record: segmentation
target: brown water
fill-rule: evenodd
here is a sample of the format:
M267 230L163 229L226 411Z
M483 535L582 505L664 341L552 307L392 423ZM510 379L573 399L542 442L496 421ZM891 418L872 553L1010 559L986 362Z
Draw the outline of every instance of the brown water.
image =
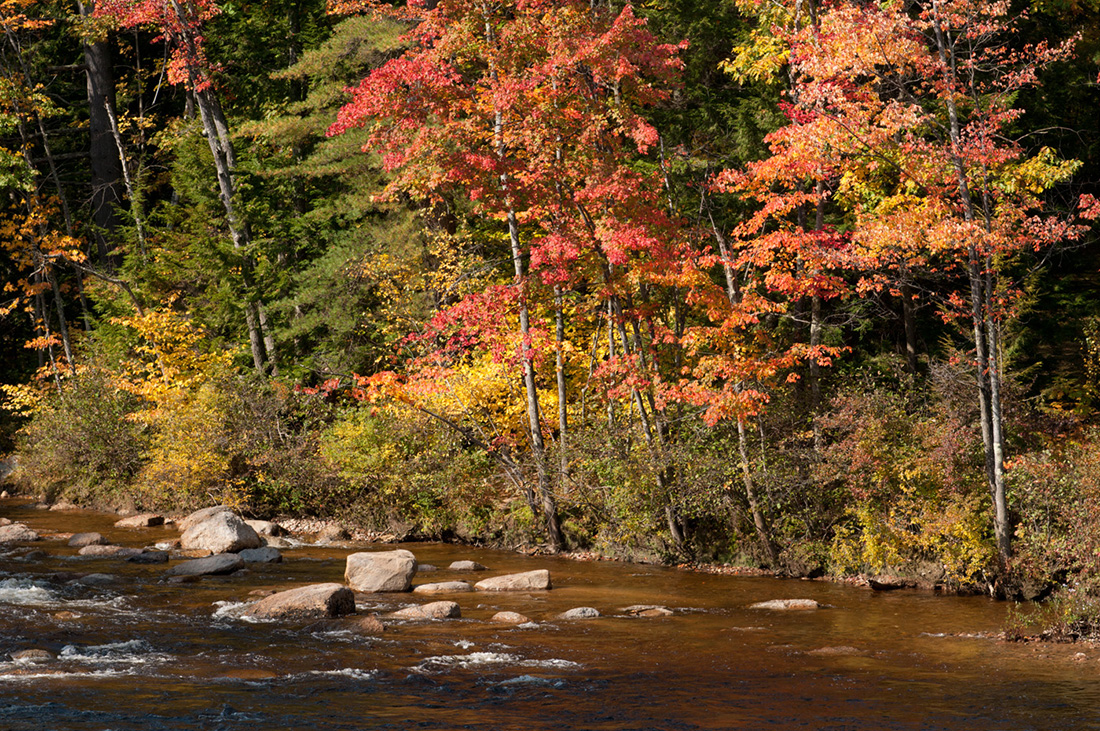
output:
M462 605L462 619L431 622L386 621L386 632L379 638L308 629L301 623L246 623L224 611L246 600L253 589L342 580L344 557L358 548L304 547L284 550L284 564L253 566L245 576L211 577L183 585L160 583L165 566L78 557L64 539L0 550L0 653L40 647L60 656L55 662L31 665L0 658L0 729L813 729L1100 729L1100 651L1089 647L1008 644L987 637L1001 628L1009 606L982 598L940 597L909 591L881 593L829 583L703 575L650 566L579 562L436 544L407 544L421 562L445 567L454 559L476 559L496 573L548 568L556 588L549 592L431 597L386 594L360 601L359 613L385 612L413 603L451 597ZM43 512L18 501L0 501L0 513L43 531L98 531L121 545L142 546L179 537L173 528L127 531L112 528L115 516L84 512ZM812 598L830 607L812 612L771 612L747 609L750 603L777 598ZM619 611L631 604L660 604L677 610L672 617L634 618ZM595 606L605 617L568 623L552 617L575 606ZM519 611L535 621L519 627L492 624L488 617L500 610ZM418 576L415 584L470 577L443 570ZM73 579L94 571L114 576L108 583L88 586ZM25 558L31 549L47 551L46 557Z

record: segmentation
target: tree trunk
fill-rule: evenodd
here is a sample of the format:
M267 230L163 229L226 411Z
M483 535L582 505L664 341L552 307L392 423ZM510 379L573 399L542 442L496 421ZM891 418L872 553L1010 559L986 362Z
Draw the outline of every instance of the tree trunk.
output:
M237 211L235 200L235 155L229 133L228 125L219 101L198 69L189 66L187 70L189 82L214 161L220 199L226 212L227 220L234 249L242 258L241 267L246 291L244 309L254 367L263 375L269 355L264 348L265 334L262 329L259 303L252 296L253 283L249 227ZM178 40L187 46L192 57L198 56L195 50L196 41L189 31L191 19L184 13L177 0L170 0L183 30Z
M737 415L738 447L743 485L759 543L770 565L774 567L778 564L778 554L768 524L756 493L749 459L747 433L743 416ZM728 245L725 237L714 221L708 202L708 215L714 234L719 246L726 286L726 294L732 308L740 304L741 296L729 257ZM739 393L742 387L739 382L735 387Z
M568 429L567 396L567 386L565 373L564 350L565 333L564 320L564 302L561 288L559 284L555 288L555 311L556 327L555 331L556 349L556 373L558 404L559 430L558 444L559 456L559 483L562 491L567 493L568 469L567 433Z
M117 207L122 201L120 186L122 175L108 109L115 106L115 84L109 44L102 41L83 44L86 74L86 87L89 106L90 166L92 189L92 215L96 227L95 236L100 266L108 266L109 258L106 234L114 231L119 225ZM78 2L79 12L85 19L94 11L94 2Z
M911 285L906 282L901 285L902 314L905 338L905 348L907 367L910 375L915 378L917 374L918 366L915 308L913 304L913 294Z
M975 346L980 417L984 448L987 485L993 502L995 539L997 544L999 568L1003 575L1011 558L1011 527L1008 519L1004 472L1005 443L1001 422L1002 415L998 350L1000 345L997 327L991 307L995 278L992 259L979 250L976 243L971 243L968 250L969 262L968 270L971 292L971 313ZM960 153L962 138L957 107L953 96L949 93L944 96L948 114L951 155L966 221L972 224L976 218L974 201L970 190L966 167ZM943 28L938 0L932 0L933 29L940 62L945 74L953 78L958 76L953 60L949 58L949 38Z

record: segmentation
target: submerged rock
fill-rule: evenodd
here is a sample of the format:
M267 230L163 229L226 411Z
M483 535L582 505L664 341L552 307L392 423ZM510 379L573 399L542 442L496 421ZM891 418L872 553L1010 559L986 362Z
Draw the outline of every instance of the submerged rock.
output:
M423 605L407 607L391 613L389 617L400 619L438 619L457 618L461 617L460 605L452 601L439 601Z
M335 619L325 620L311 625L305 628L308 632L337 632L344 631L366 636L374 636L382 634L385 628L382 622L376 617L372 615L355 615Z
M674 614L672 610L664 606L658 605L633 605L631 606L622 608L621 611L630 615L640 617L655 617L670 616Z
M10 525L0 526L0 543L7 543L37 541L41 538L38 533L22 523L11 523Z
M132 548L109 544L108 545L92 544L83 547L79 549L78 554L83 556L104 557L128 558L139 555L143 553L142 549Z
M552 589L549 571L542 569L493 577L477 582L474 587L479 591L514 591L547 590Z
M807 655L824 656L852 656L865 654L857 648L849 646L830 646L828 647L823 647L808 651Z
M91 545L105 545L109 542L99 533L95 532L75 533L68 541L68 546L80 548Z
M283 558L282 554L275 548L268 546L257 548L240 551L238 555L247 563L278 563L282 562Z
M821 608L820 604L814 600L808 599L779 599L756 603L749 606L749 609L753 609L779 611L796 611L815 610Z
M465 593L474 591L474 588L469 583L462 581L451 581L449 582L443 582L424 584L413 588L413 592L419 594Z
M417 569L417 562L415 556L407 550L400 549L392 551L354 553L348 556L346 561L345 582L355 591L367 593L380 592L404 592L410 590L412 579Z
M245 563L237 554L224 553L208 557L189 560L179 564L169 569L164 573L164 577L216 575L228 574L244 568Z
M126 559L129 563L150 564L167 563L169 559L169 554L165 551L153 550L151 551L144 551L139 554Z
M108 584L116 581L118 579L114 575L102 573L93 573L81 577L75 580L74 583L91 586Z
M261 619L331 618L355 613L355 604L353 592L345 586L335 583L327 583L307 586L276 593L260 600L244 611L243 616Z
M258 534L235 514L227 511L220 511L209 516L204 520L192 523L181 537L181 548L186 549L199 549L208 550L215 554L238 552L242 550L260 548L263 543Z
M155 513L145 513L124 518L115 522L114 526L120 528L144 528L160 526L164 524L165 520L163 516Z

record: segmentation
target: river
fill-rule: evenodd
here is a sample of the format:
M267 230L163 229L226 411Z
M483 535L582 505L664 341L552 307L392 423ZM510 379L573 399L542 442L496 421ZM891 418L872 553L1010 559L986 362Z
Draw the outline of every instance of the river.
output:
M882 592L825 582L710 575L653 566L534 557L448 544L404 544L420 561L442 569L416 578L415 584L465 578L445 569L453 560L472 559L491 568L484 575L548 568L555 588L542 592L425 597L411 594L358 596L358 613L385 613L416 603L452 598L461 605L462 618L437 621L383 620L387 630L378 637L289 622L248 623L231 612L255 591L342 580L346 555L377 546L299 546L284 550L284 563L254 565L244 574L176 584L161 581L165 566L79 556L62 538L47 539L0 549L0 729L558 729L564 730L813 729L821 730L944 729L1100 729L1100 650L1089 646L1006 643L996 639L1010 606L981 597L946 597L905 590ZM23 500L2 500L0 514L47 534L97 531L120 545L140 547L179 537L173 528L114 529L115 516L90 511L39 511ZM782 612L748 609L752 603L779 598L809 598L828 606L814 611ZM629 617L621 608L639 604L664 605L675 613L660 617ZM56 660L31 664L9 659L9 654L26 649L47 649ZM563 622L555 615L577 606L596 607L604 617ZM521 612L533 621L519 626L491 623L488 618L501 609ZM89 584L81 577L94 573L109 575Z

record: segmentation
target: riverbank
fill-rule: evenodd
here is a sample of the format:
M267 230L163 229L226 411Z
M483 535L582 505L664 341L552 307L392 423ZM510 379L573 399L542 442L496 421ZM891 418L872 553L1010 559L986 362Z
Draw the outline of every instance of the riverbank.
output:
M14 691L0 712L0 725L15 731L41 727L75 729L322 728L333 729L457 728L618 731L637 728L724 729L824 727L901 731L932 726L949 731L995 726L1006 731L1033 731L1036 717L1048 728L1087 728L1095 715L1100 654L1095 648L996 642L1008 606L982 597L936 597L917 591L876 592L830 582L710 574L667 567L509 552L454 544L401 544L420 561L413 587L533 571L548 571L553 588L509 593L470 592L428 595L414 591L355 595L355 614L326 623L312 619L246 620L242 609L269 594L308 585L342 583L348 555L392 549L348 540L322 544L294 541L277 564L256 563L230 574L186 578L167 575L187 558L156 564L81 553L63 536L96 532L113 544L139 551L180 539L178 527L117 528L118 515L71 509L44 511L20 499L0 501L0 516L23 521L51 539L0 548L0 686ZM444 600L462 606L458 617L412 618L408 610ZM455 561L472 561L488 568L473 575L449 569ZM498 612L515 612L531 621L518 625L491 621ZM562 618L579 606L595 609L588 619ZM640 606L665 607L647 616L624 610ZM791 601L794 611L753 607ZM373 616L382 624L381 633L363 633Z

